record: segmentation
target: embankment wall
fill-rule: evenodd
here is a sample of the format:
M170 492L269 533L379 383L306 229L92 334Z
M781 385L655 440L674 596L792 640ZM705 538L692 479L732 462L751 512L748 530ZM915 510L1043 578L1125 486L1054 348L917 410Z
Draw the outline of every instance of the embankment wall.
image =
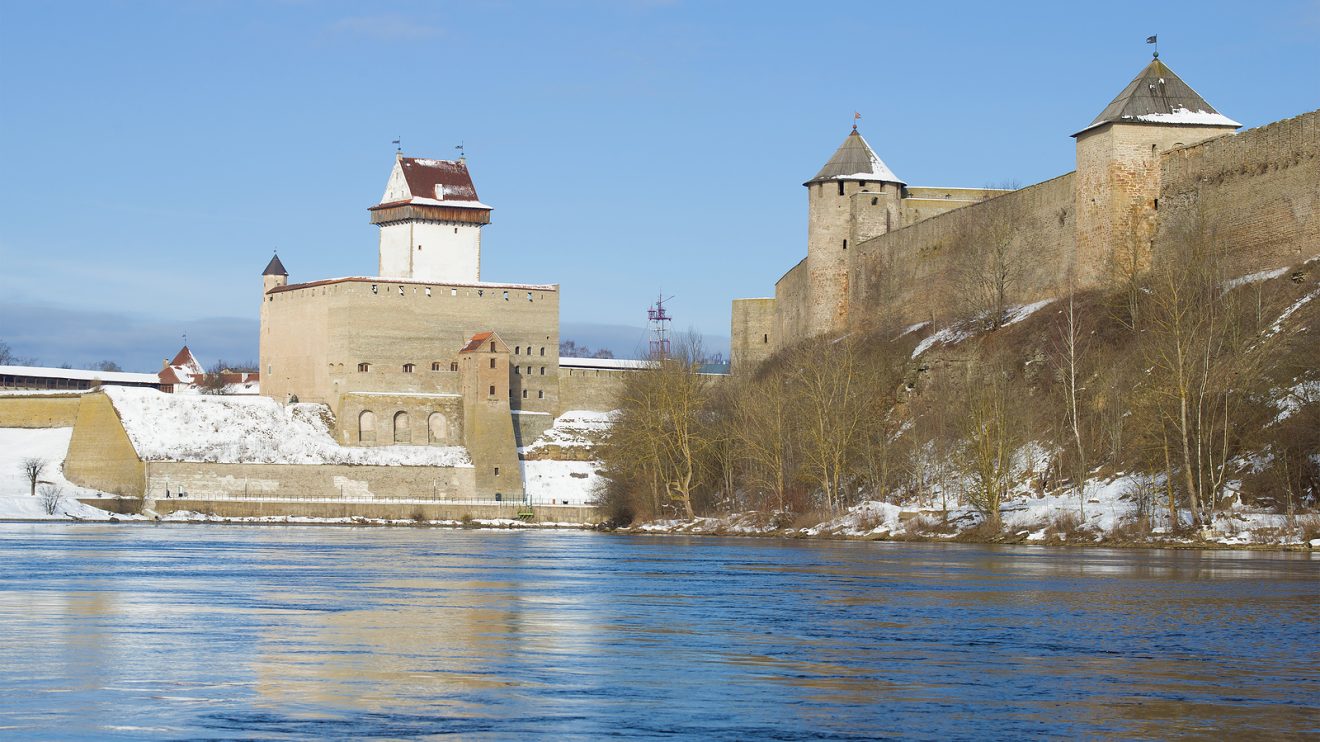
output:
M82 395L46 395L35 393L31 395L0 395L0 428L43 428L70 427L75 424Z

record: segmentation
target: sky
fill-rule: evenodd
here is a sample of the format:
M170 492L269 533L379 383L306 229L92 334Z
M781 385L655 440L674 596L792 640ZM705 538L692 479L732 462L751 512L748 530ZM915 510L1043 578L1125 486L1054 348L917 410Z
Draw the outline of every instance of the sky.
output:
M827 160L861 112L860 128L884 161L909 185L956 186L1039 182L1074 169L1073 139L1151 58L1146 36L1159 34L1161 58L1220 111L1250 128L1320 107L1320 0L1268 2L946 3L846 3L629 0L342 2L336 0L34 3L0 0L0 340L47 365L115 359L127 368L154 371L186 334L202 360L255 358L261 270L276 249L294 282L376 272L377 234L365 210L382 196L398 137L407 156L453 158L462 143L481 199L496 208L483 236L482 280L559 283L563 337L597 345L614 343L592 329L613 324L622 338L641 333L648 307L662 291L677 325L727 345L731 299L772 295L774 282L805 255L805 182Z

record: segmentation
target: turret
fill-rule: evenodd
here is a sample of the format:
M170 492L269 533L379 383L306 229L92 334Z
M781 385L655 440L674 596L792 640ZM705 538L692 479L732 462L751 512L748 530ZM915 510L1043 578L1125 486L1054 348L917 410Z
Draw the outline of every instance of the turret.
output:
M475 282L480 280L480 228L490 222L491 207L479 202L465 159L451 161L404 157L398 154L381 202L369 209L372 223L380 227L379 276L431 281Z
M804 184L808 190L808 252L807 261L809 300L808 332L812 335L839 330L847 324L851 256L859 243L899 227L903 182L884 164L855 127L817 175Z
M288 281L288 274L282 263L276 253L263 271L263 296L268 293L274 288L287 285Z
M1077 165L1075 193L1088 195L1077 200L1076 237L1079 281L1097 281L1110 266L1128 270L1145 266L1155 231L1160 187L1160 155L1169 150L1233 132L1242 125L1219 113L1156 56L1087 127L1073 135L1076 139Z
M464 407L463 429L464 443L474 461L482 462L475 473L476 486L479 496L499 499L522 498L523 486L516 450L517 445L513 426L509 395L512 381L509 357L510 347L492 330L473 335L459 353L460 383Z

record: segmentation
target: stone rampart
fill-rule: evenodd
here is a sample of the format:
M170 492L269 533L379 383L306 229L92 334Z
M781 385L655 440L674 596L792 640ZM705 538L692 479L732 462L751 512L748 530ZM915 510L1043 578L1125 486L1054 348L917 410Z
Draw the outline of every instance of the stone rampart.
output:
M735 373L753 369L773 353L778 343L775 316L775 299L771 298L734 299L732 306L731 337L731 372Z
M1011 263L1014 275L1009 283L1010 301L1023 303L1058 294L1071 268L1074 242L1073 172L1063 176L954 210L859 244L853 258L850 303L866 309L853 313L854 320L884 312L885 318L905 322L946 319L958 313L968 294L968 284L976 282L990 267L992 246L1005 244L1004 259ZM806 301L795 292L776 292L782 317L797 311L785 306L785 299Z
M167 490L174 498L182 488L189 498L239 499L244 498L307 498L367 501L379 499L434 500L469 499L475 495L474 469L469 467L376 466L267 464L226 464L183 462L145 462L146 495L158 504L166 500Z
M1173 150L1163 155L1159 209L1162 239L1175 226L1198 220L1204 233L1226 246L1229 276L1296 264L1320 254L1320 109L1235 135Z
M98 392L83 395L78 412L64 466L64 476L75 484L111 494L141 497L144 491L144 468L108 396Z
M53 395L49 394L34 393L30 395L0 395L0 428L41 428L70 427L75 424L82 395L72 394Z
M559 370L560 406L558 414L571 410L584 410L602 412L607 412L618 408L626 376L634 371L614 369L562 368Z

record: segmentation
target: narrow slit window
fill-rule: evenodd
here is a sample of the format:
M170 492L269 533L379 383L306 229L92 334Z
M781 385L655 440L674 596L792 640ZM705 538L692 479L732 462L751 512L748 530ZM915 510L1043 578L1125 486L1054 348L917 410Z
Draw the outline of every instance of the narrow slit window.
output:
M489 367L492 369L496 368L496 359L492 357L489 361Z

